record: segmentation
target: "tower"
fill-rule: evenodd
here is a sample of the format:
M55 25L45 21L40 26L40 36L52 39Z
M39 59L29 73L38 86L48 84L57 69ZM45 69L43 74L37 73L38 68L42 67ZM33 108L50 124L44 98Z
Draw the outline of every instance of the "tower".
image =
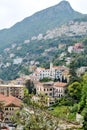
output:
M51 71L53 67L53 63L51 61L50 65L50 69Z

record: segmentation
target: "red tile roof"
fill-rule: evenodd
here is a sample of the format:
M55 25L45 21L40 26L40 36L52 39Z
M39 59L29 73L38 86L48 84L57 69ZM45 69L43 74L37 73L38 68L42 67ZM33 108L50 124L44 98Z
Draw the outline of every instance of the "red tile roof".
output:
M0 128L2 129L0 130L10 130L6 127L4 126Z
M11 96L6 96L2 94L0 94L0 101L4 103L4 106L9 106L10 104L14 104L16 106L20 107L22 102L21 100L15 97Z
M68 84L66 83L60 82L56 82L54 85L54 86L59 87L64 87Z
M60 70L62 70L66 68L63 66L53 66L52 68Z

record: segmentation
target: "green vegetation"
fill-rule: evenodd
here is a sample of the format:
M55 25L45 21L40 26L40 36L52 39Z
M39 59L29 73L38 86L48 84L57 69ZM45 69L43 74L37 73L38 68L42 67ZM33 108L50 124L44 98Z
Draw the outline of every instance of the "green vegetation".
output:
M76 82L73 83L68 86L68 95L73 101L74 104L75 102L78 103L79 102L81 97L81 93L82 87L80 83Z
M34 84L31 80L27 80L25 83L26 88L28 89L28 93L31 94L36 94L36 90L34 86Z
M71 112L71 107L65 106L57 106L53 108L55 109L51 111L51 114L61 119L68 121L75 121L73 122L77 121L75 119L75 115L76 113Z
M40 80L40 82L48 82L53 80L49 78L42 78L44 79Z
M49 111L47 109L47 99L48 97L44 95L39 95L39 102L33 101L32 98L35 93L36 95L36 92L34 84L29 80L28 79L25 83L26 88L24 90L24 97L23 101L25 106L27 107L27 112L26 110L22 108L22 110L17 112L15 116L11 119L16 123L22 125L24 130L35 129L51 130L59 128L58 127L59 119L62 120L73 123L77 123L78 124L76 121L76 113L78 113L82 115L84 119L83 122L83 128L81 129L87 130L87 73L86 73L80 77L77 76L77 68L79 68L83 66L87 66L87 37L80 35L74 37L69 36L65 37L64 35L61 37L51 39L35 40L30 40L29 44L24 44L24 40L27 39L31 39L32 36L37 36L41 33L45 36L46 35L46 31L53 29L59 26L72 20L81 22L82 21L87 21L87 20L86 16L74 11L70 6L68 2L64 1L63 0L60 4L47 9L37 13L25 19L21 22L16 24L12 28L3 30L0 31L0 49L1 55L0 59L1 63L0 72L0 78L5 80L9 80L14 79L18 77L22 74L28 75L31 73L29 69L30 61L35 60L33 61L39 62L41 67L49 68L49 64L51 60L55 65L66 65L66 58L71 58L71 63L66 66L70 68L70 81L67 87L65 92L65 96L60 99L57 99L57 103L53 106L52 107L53 109ZM82 42L84 46L84 51L80 53L76 53L74 52L70 54L67 50L68 46L75 45L73 44L78 42ZM14 59L15 59L19 58L17 57L22 58L22 62L18 64L14 64ZM66 47L59 49L57 45L62 44L62 43L66 45ZM51 81L51 79L45 78L40 81L43 82L47 82ZM2 49L7 48L5 47L10 47L10 51L2 51ZM16 47L12 48L11 45L16 42ZM3 106L2 102L0 103L0 110ZM10 54L13 54L13 57L11 58ZM60 55L64 53L64 57ZM33 110L33 114L29 112ZM32 110L29 109L32 108Z
M21 112L17 112L16 115L11 119L16 123L17 123L23 127L23 130L30 130L35 129L36 130L36 129L40 130L38 129L42 130L40 129L45 130L53 130L54 128L57 129L58 127L58 120L54 119L51 115L46 113L46 112L39 109L40 110L34 109L33 110L34 113L31 113L31 109L30 112L27 108L27 111L23 109L22 108Z
M86 130L87 128L87 73L85 73L82 77L82 78L81 82L74 82L70 84L67 88L65 97L61 98L63 99L58 100L58 104L53 108L55 109L51 111L51 114L60 118L61 118L61 117L65 119L65 120L72 121L76 122L76 113L77 113L81 114L84 118L83 122L83 126L84 130Z

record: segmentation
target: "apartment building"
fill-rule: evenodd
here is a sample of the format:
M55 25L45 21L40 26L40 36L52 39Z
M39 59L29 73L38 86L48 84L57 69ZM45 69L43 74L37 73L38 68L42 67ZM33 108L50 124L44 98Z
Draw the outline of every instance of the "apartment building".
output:
M35 85L36 89L36 93L39 95L40 94L44 94L48 96L52 96L53 98L53 82L49 82L43 83L39 82Z
M54 83L53 90L53 97L56 98L62 98L60 97L64 96L66 87L68 85L65 83L59 82L55 82L57 83Z
M67 85L67 83L59 82L47 82L43 83L39 82L37 84L36 82L35 88L36 86L36 91L37 95L42 94L44 94L50 97L57 98L62 98L60 97L64 96L66 87Z
M2 94L6 96L10 96L11 95L20 99L23 99L24 95L24 86L22 85L18 85L10 84L6 85L4 84L0 84L0 94Z

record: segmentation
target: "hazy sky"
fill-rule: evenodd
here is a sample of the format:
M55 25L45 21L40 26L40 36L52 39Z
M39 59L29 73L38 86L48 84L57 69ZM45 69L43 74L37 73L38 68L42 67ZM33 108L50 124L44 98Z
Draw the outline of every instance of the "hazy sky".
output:
M26 17L29 16L38 11L46 8L59 3L62 0L0 0L0 29L7 28L8 28L13 25L19 21L20 21ZM73 9L75 9L75 10L80 12L83 13L87 14L87 0L66 0L69 1Z

